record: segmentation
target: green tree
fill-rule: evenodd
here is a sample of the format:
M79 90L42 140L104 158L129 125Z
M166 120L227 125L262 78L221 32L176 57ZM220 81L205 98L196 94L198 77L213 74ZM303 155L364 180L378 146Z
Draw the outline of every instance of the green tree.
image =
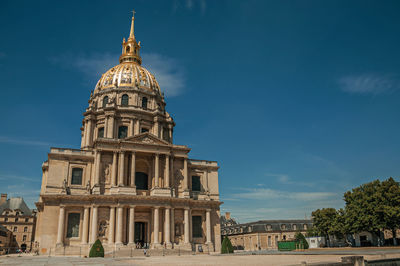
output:
M221 248L221 253L223 254L232 253L234 252L233 247L229 238L226 236L223 240Z
M308 249L309 247L308 242L307 242L305 237L304 236L301 232L297 232L295 236L296 241L298 241L301 245L302 243L302 247L305 249Z
M334 222L337 218L337 213L336 209L332 208L325 208L321 209L318 209L313 212L312 213L312 217L314 226L317 233L321 236L325 236L326 239L328 243L328 246L330 246L329 242L329 235L335 233L334 224Z
M97 239L91 248L89 253L89 257L104 257L104 249L102 245L100 240L98 239Z
M381 189L379 194L381 195L380 202L378 213L383 221L384 228L392 231L393 239L393 244L397 246L396 235L396 229L398 229L400 224L400 187L399 183L394 180L391 176L390 178L386 180L381 182Z

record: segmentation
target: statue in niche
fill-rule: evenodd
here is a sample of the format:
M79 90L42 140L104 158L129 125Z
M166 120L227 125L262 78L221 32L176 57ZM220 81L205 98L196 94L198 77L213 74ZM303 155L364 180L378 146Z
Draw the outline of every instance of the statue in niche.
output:
M89 179L86 185L86 190L90 195L91 193L90 180Z
M107 221L103 220L102 221L101 220L99 224L98 235L100 237L104 237L106 234L106 230L107 232L108 225Z
M110 183L111 173L110 169L111 165L109 164L107 164L104 169L104 179L106 184L109 184Z

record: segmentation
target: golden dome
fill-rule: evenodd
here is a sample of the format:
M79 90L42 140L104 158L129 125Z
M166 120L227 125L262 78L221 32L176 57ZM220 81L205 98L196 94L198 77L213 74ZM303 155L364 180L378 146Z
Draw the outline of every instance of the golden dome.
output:
M154 76L145 68L141 66L142 60L140 56L140 42L137 44L134 33L134 17L133 15L131 24L130 35L127 41L123 38L122 49L122 53L119 59L120 64L110 69L102 75L95 88L95 91L99 91L110 88L128 88L126 87L145 89L151 92L154 92L161 95L160 87Z
M101 77L96 86L96 90L99 91L113 87L125 87L134 87L146 89L150 91L161 95L160 87L153 74L152 74L145 68L135 62L124 62L110 69Z

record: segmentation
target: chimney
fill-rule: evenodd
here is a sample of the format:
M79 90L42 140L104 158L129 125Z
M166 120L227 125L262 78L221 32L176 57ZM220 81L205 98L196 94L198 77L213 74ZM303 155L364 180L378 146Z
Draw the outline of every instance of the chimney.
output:
M7 194L2 193L1 196L0 201L0 205L1 205L5 202L7 201Z
M225 214L225 218L228 220L231 219L230 214L230 212L226 212Z

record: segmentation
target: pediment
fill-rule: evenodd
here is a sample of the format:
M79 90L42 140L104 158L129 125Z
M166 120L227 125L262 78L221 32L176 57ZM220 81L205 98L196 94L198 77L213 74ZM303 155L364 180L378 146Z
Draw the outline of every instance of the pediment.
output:
M172 145L168 142L163 140L152 134L148 132L144 132L146 133L141 133L141 134L126 138L125 141L138 143L145 144L161 145L165 145L167 146Z

